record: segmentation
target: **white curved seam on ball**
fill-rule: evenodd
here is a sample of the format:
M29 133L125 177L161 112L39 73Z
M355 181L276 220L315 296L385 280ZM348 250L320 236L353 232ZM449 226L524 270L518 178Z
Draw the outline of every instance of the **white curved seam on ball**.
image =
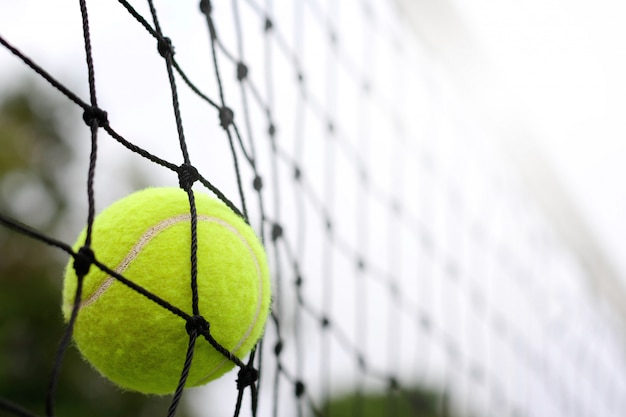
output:
M257 305L254 317L249 327L238 343L230 352L234 357L236 353L250 336L259 318L263 297L263 285L262 274L258 259L247 239L233 226L229 223L219 218L198 214L197 220L207 221L219 224L233 233L243 242L254 261L257 273L258 287ZM185 214L168 218L162 221L145 232L122 261L118 265L115 269L116 273L121 274L127 269L130 264L139 254L146 245L159 233L163 230L179 222L191 220L191 214ZM91 296L81 302L80 307L81 309L88 306L97 301L115 281L114 277L109 276ZM229 359L225 358L204 378L208 379L211 375L222 367Z
M121 275L127 269L129 265L139 254L144 247L161 231L177 223L190 219L190 214L178 215L164 220L149 229L144 233L122 261L115 267L115 272ZM115 280L114 277L108 276L107 278L89 298L82 301L80 307L81 309L90 305L96 301L101 296L105 293L108 288L112 285Z

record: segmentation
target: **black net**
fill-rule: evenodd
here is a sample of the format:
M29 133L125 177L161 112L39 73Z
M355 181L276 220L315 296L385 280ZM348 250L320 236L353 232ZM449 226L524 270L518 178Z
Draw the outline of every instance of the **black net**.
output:
M0 6L3 84L10 83L10 75L30 74L41 90L74 103L62 120L73 127L69 145L79 162L63 179L75 221L50 230L40 227L33 210L23 210L21 188L3 187L0 219L9 240L25 235L67 253L81 265L101 268L130 286L134 284L94 259L87 246L76 254L67 243L104 206L142 185L168 185L211 192L250 222L265 244L270 264L273 292L272 314L255 355L233 358L239 369L201 389L182 390L185 380L159 413L175 415L182 396L197 415L326 416L622 416L626 408L626 364L618 309L593 289L594 277L558 235L509 160L500 154L473 108L465 102L454 75L390 1L303 1L157 2L150 0L48 5L32 1ZM44 374L53 373L41 395L45 415L63 407L56 386L74 376L64 372L63 359L71 349L71 324L56 336L62 341ZM212 341L202 321L148 293L144 294L190 323L190 354L195 343ZM20 416L40 415L8 391L0 393L0 412ZM184 358L171 358L181 363L181 376L188 366Z

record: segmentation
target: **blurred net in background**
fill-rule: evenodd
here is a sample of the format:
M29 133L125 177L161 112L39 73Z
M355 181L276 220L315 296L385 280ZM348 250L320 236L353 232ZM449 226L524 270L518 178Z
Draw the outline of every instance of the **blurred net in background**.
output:
M176 185L186 149L190 161L208 185L245 213L267 246L274 288L273 313L254 365L260 369L258 415L263 416L622 416L626 408L626 368L622 330L625 320L613 297L594 289L601 278L557 228L519 169L496 145L490 123L467 97L454 67L396 3L385 1L235 1L211 3L136 2L88 2L90 53L93 57L95 95L117 137L99 129L94 189L97 211L139 186ZM10 85L14 77L29 75L42 91L55 91L8 49L15 47L66 88L79 99L75 111L65 114L62 122L78 126L90 96L80 7L28 1L0 8L0 33L4 43L2 85ZM89 128L82 125L66 140L79 163L59 180L72 208L60 226L44 232L69 243L86 221ZM196 415L232 415L238 398L234 372L219 381L184 393ZM3 214L37 228L24 187L3 187ZM175 55L170 78L161 53L169 38ZM255 406L247 395L241 415L253 415ZM50 369L40 370L44 378L50 374L56 345L49 345ZM77 378L62 369L58 380ZM8 201L24 194L22 207ZM27 409L40 410L41 404L23 404ZM58 159L58 172L69 169ZM17 402L6 391L0 397ZM94 409L101 400L94 394Z

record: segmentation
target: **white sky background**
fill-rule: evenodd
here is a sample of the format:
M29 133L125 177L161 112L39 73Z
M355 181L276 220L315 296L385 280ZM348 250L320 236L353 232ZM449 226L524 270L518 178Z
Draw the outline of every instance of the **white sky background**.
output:
M623 182L626 177L626 79L626 3L615 0L582 1L578 0L529 0L521 1L499 0L452 0L477 44L519 103L517 107L538 145L599 239L601 244L621 272L622 277L626 276L626 259L623 254L626 241L626 189Z

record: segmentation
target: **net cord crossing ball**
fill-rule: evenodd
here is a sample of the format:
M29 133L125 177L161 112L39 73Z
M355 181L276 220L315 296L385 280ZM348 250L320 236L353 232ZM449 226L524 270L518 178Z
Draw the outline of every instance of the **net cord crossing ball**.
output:
M82 296L73 334L75 343L86 360L105 377L124 389L151 394L168 394L175 390L180 378L189 342L186 321L92 265L83 282ZM208 323L211 337L228 352L238 358L246 356L261 337L269 313L271 296L269 273L264 249L251 227L223 203L204 194L194 192L197 215L197 279L199 312ZM191 316L192 312L191 269L191 217L187 192L176 188L150 188L132 194L114 203L97 216L93 225L91 248L97 260L121 275ZM235 364L203 338L198 338L186 386L199 386L217 378L233 368ZM70 318L78 281L71 259L66 268L63 292L63 312L66 322ZM74 246L76 252L83 244L87 233L84 229Z

